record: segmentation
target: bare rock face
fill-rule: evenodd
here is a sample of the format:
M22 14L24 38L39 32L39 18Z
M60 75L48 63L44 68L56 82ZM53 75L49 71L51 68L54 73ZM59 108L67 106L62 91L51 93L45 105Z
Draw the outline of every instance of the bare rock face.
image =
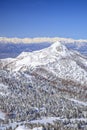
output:
M31 53L25 52L21 53L19 56L14 59L10 58L11 59L1 59L0 62L0 110L5 113L5 118L3 118L3 122L1 117L0 116L1 122L1 124L11 124L11 122L18 122L18 121L23 123L27 121L30 123L30 121L39 120L44 117L49 117L47 118L52 117L56 118L56 122L55 120L56 126L58 123L60 128L67 126L67 129L70 123L73 125L74 130L74 126L78 127L79 121L84 121L84 119L86 123L87 113L87 91L86 93L87 85L87 61L86 57L83 56L77 52L71 51L67 49L64 45L58 42L56 42L49 47L45 49L39 51L35 51ZM62 121L62 126L61 127L61 123ZM40 127L42 127L41 125L40 123ZM82 123L81 126L82 128Z

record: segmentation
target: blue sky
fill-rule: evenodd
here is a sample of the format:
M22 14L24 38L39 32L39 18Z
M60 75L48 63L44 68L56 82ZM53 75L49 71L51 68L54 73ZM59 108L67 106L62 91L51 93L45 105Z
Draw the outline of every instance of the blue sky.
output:
M22 38L27 37L62 37L78 39L87 39L87 0L0 0L0 36L3 37L18 37Z

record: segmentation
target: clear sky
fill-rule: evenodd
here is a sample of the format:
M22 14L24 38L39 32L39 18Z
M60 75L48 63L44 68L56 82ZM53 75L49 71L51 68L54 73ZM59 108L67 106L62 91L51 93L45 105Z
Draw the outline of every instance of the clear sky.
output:
M87 0L0 0L0 36L5 37L19 37L23 38L26 37L62 37L78 39L87 39Z

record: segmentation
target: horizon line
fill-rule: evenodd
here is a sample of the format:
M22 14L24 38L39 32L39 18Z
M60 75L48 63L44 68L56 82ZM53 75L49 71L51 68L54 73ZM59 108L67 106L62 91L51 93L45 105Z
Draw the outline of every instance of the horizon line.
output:
M13 44L22 43L26 44L35 43L42 43L47 42L52 43L57 41L62 42L66 42L64 43L68 42L66 43L75 42L87 42L87 39L76 39L70 38L56 37L32 37L34 38L27 37L23 38L15 37L0 37L0 43L15 43Z

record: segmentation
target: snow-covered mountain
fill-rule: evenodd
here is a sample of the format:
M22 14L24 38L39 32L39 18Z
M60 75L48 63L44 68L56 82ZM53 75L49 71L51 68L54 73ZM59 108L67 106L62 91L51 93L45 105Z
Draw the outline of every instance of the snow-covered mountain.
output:
M47 69L45 70L52 73L56 76L60 78L64 78L64 79L76 81L86 85L87 83L87 74L86 70L87 66L87 59L81 55L77 52L70 51L63 45L59 42L56 42L49 47L39 51L29 52L24 52L20 54L17 58L13 59L9 58L7 59L1 60L1 67L13 72L24 71L26 71L29 66L29 69L34 68L32 69L42 68ZM44 75L43 72L41 75L45 76Z
M87 56L87 40L77 40L69 38L58 38L60 37L52 38L42 38L38 39L38 42L36 37L36 41L35 38L33 42L31 38L31 40L26 42L22 41L24 39L16 40L13 38L14 40L9 39L9 40L4 39L6 38L1 38L0 36L0 59L5 58L14 58L18 56L18 55L24 51L25 52L30 52L43 49L49 47L52 43L53 45L54 41L58 41L63 44L70 49L72 49L78 51L82 54L86 56Z
M66 117L68 121L69 118L87 118L87 110L86 112L87 104L87 91L86 93L87 87L87 58L78 52L71 50L67 49L65 45L64 45L59 42L56 42L49 47L38 51L30 52L25 52L21 53L18 57L14 58L1 59L0 62L0 91L1 89L0 96L1 112L5 112L3 113L6 114L6 118L3 122L6 120L17 121L28 121L28 124L30 120L39 119L43 117L55 117L59 119L57 120L63 119L63 122L64 121ZM74 124L73 127L74 129Z

